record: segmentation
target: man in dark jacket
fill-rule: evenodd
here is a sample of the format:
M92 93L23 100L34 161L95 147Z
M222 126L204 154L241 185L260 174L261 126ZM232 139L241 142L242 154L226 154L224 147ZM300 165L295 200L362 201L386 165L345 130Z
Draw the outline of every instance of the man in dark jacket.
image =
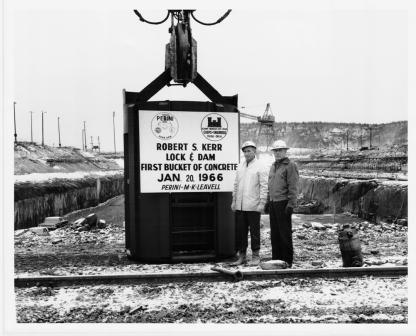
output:
M291 217L296 203L298 192L298 186L299 176L297 167L295 163L289 160L287 153L288 148L283 140L276 140L271 147L276 161L272 165L269 173L268 184L268 208L270 219L271 240L272 248L272 260L285 260L289 267L292 267L293 259L292 226L292 222Z

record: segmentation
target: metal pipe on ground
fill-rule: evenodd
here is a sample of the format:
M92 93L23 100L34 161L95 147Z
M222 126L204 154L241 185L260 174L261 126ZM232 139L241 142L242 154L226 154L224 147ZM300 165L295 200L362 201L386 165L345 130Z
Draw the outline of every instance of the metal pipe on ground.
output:
M221 271L180 273L148 273L120 274L96 275L58 276L18 276L14 278L15 287L48 286L94 285L103 284L130 284L156 282L174 282L197 281L223 281L223 274L232 275L233 271L223 272L222 271L229 271L221 268ZM408 272L408 266L381 267L357 267L314 269L290 269L268 270L238 271L245 280L254 280L296 278L332 278L355 277L367 276L390 277L407 276Z
M217 266L215 266L210 269L212 270L232 277L234 281L238 281L243 280L243 273L240 271L234 271L224 268Z

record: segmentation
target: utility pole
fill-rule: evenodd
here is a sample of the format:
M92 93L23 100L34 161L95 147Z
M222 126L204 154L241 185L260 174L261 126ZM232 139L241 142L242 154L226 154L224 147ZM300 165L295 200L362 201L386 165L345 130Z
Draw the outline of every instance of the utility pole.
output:
M31 143L33 143L33 119L32 117L33 113L32 111L28 112L32 115L30 117L31 123Z
M48 113L45 111L41 111L42 115L42 146L44 146L44 115L43 117L44 113Z
M86 135L86 123L87 122L83 121L84 125L84 150L87 151L87 142L86 138L87 140Z
M114 146L114 152L116 155L116 146L115 131L115 111L113 111L113 130Z
M60 124L59 120L60 122L60 117L56 118L58 119L58 135L59 143L59 147L61 147L61 143L60 132Z
M91 136L91 150L93 150L93 136Z
M14 100L13 104L14 110L14 138L15 138L14 142L17 143L17 139L16 124L16 120L15 105L17 104Z
M98 150L100 154L100 138L98 135Z
M84 129L82 129L82 149L83 151L85 147L84 142Z

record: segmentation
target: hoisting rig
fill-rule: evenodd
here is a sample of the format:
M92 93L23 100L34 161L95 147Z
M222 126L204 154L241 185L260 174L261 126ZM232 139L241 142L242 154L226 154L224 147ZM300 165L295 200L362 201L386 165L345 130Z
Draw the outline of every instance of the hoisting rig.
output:
M262 130L266 138L266 151L275 137L274 127L275 121L275 116L274 116L269 103L267 103L266 108L262 116L256 116L249 114L240 112L240 116L249 119L258 121L258 126L256 138L257 142L260 138Z
M195 10L186 10L170 9L165 18L157 22L152 22L147 20L136 10L133 11L139 18L143 22L156 25L161 24L171 18L171 25L168 31L171 35L169 43L166 45L165 58L165 71L149 84L139 93L129 92L125 92L125 96L126 102L137 101L135 102L147 101L155 94L165 86L180 85L185 87L190 82L197 86L210 100L218 104L227 104L237 106L238 96L223 96L202 77L197 71L197 43L192 37L190 21L191 17L200 24L205 25L214 25L219 23L225 19L231 11L230 9L220 18L217 21L210 23L203 22L197 19L194 14ZM172 79L177 84L171 84Z

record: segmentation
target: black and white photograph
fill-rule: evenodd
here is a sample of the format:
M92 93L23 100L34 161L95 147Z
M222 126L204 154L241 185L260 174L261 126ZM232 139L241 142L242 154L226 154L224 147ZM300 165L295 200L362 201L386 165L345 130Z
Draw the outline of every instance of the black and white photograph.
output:
M184 2L96 1L2 0L2 22L2 209L3 231L2 327L4 335L163 334L211 334L318 335L349 334L412 335L414 329L411 261L415 256L408 227L413 214L409 183L414 102L414 9L408 1L329 1L323 0L258 2L216 1L210 4Z

